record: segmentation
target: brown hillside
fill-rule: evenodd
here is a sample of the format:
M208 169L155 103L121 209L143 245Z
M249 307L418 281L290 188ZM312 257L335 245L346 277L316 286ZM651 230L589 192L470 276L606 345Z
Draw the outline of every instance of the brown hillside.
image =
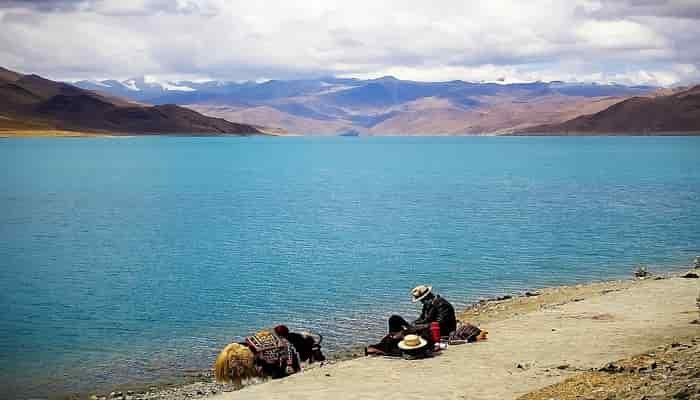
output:
M700 85L692 88L664 96L648 97L634 97L613 105L604 110L594 114L581 116L559 124L542 125L522 130L519 134L626 134L632 135L659 134L700 134Z
M21 78L22 75L10 70L0 67L0 81L6 81L11 82L15 81L20 78Z
M52 81L36 75L22 75L0 67L0 129L51 129L116 133L145 134L257 134L262 133L258 128L251 125L233 123L224 119L205 116L195 111L175 105L146 106L111 96L100 94L63 83Z

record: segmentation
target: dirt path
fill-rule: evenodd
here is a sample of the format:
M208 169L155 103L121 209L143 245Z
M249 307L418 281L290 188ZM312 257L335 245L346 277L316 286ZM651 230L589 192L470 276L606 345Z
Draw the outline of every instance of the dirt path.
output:
M599 367L608 362L632 356L662 344L680 340L688 340L700 332L700 325L689 323L699 317L695 302L700 288L699 279L673 278L632 283L628 282L608 283L599 287L589 285L576 290L559 294L561 298L546 292L529 300L507 299L502 309L514 310L520 301L520 312L511 312L506 319L482 318L483 327L491 332L489 342L451 347L442 356L420 361L389 360L381 358L353 360L311 370L286 379L248 387L240 391L220 394L211 398L219 400L258 399L422 399L512 399L561 380L581 371ZM499 307L498 302L487 307ZM547 296L555 296L546 302Z

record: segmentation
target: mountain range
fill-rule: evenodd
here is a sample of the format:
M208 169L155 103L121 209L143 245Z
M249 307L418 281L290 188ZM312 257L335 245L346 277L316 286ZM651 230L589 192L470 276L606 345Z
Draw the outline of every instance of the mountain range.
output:
M633 97L615 104L595 114L581 116L562 123L531 127L520 132L529 135L536 134L549 135L553 133L562 134L635 134L639 135L650 134L658 135L665 134L700 134L700 85L668 93L661 93L656 96L638 97Z
M542 82L506 84L502 82L417 82L388 77L367 80L332 77L302 80L277 80L262 82L161 82L144 78L124 80L80 81L72 84L52 81L36 75L26 75L0 68L0 130L66 130L102 133L157 134L235 134L276 133L331 135L473 135L516 134L539 135L644 134L700 134L700 87L664 89L648 86L629 86L613 84Z
M65 83L52 81L36 75L25 75L0 67L0 130L19 130L23 131L42 130L64 130L103 133L155 134L253 134L262 133L261 128L252 125L232 123L224 119L207 116L193 110L173 104L166 104L151 106L138 103L106 93L99 93L84 89Z
M346 135L477 134L505 134L523 131L532 127L561 123L583 115L594 114L630 97L651 95L659 88L648 86L628 86L616 84L550 82L517 83L452 81L444 82L422 82L403 80L388 76L369 80L330 77L302 80L274 80L263 82L184 81L176 82L158 82L152 79L136 78L122 81L112 80L74 82L76 86L145 103L156 104L172 103L186 106L204 114L250 124L276 127L293 134Z

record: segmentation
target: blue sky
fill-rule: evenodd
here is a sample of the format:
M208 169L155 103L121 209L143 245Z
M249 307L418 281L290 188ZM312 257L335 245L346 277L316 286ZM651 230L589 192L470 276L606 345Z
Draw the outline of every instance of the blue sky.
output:
M144 75L165 79L212 79L235 80L292 79L331 75L366 78L393 75L403 79L438 81L458 79L473 81L494 81L573 80L668 86L700 82L700 1L594 0L529 1L511 0L472 1L446 0L441 1L319 0L299 1L155 0L0 0L0 65L23 72L37 73L56 79L87 79L124 78Z

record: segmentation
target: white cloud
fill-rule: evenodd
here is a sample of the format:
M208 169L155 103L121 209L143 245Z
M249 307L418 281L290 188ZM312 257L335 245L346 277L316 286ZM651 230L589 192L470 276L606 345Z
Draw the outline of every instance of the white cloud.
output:
M636 83L663 82L666 86L697 75L700 53L692 44L700 41L700 29L692 18L696 9L689 2L673 1L663 7L651 7L648 2L583 0L571 2L496 0L490 2L445 0L438 3L413 0L399 2L325 0L232 2L224 0L130 0L74 1L66 0L30 2L0 0L0 23L4 27L0 40L0 65L59 78L127 77L146 74L173 77L197 76L223 79L298 78L330 74L349 76L377 76L388 74L414 80L494 80L504 77L511 80L613 78ZM678 65L694 67L694 72L677 71Z
M639 23L626 20L620 20L604 21L593 20L589 21L585 21L574 29L575 34L580 42L592 48L596 48L616 50L635 50L662 49L667 46L664 39L650 28Z

